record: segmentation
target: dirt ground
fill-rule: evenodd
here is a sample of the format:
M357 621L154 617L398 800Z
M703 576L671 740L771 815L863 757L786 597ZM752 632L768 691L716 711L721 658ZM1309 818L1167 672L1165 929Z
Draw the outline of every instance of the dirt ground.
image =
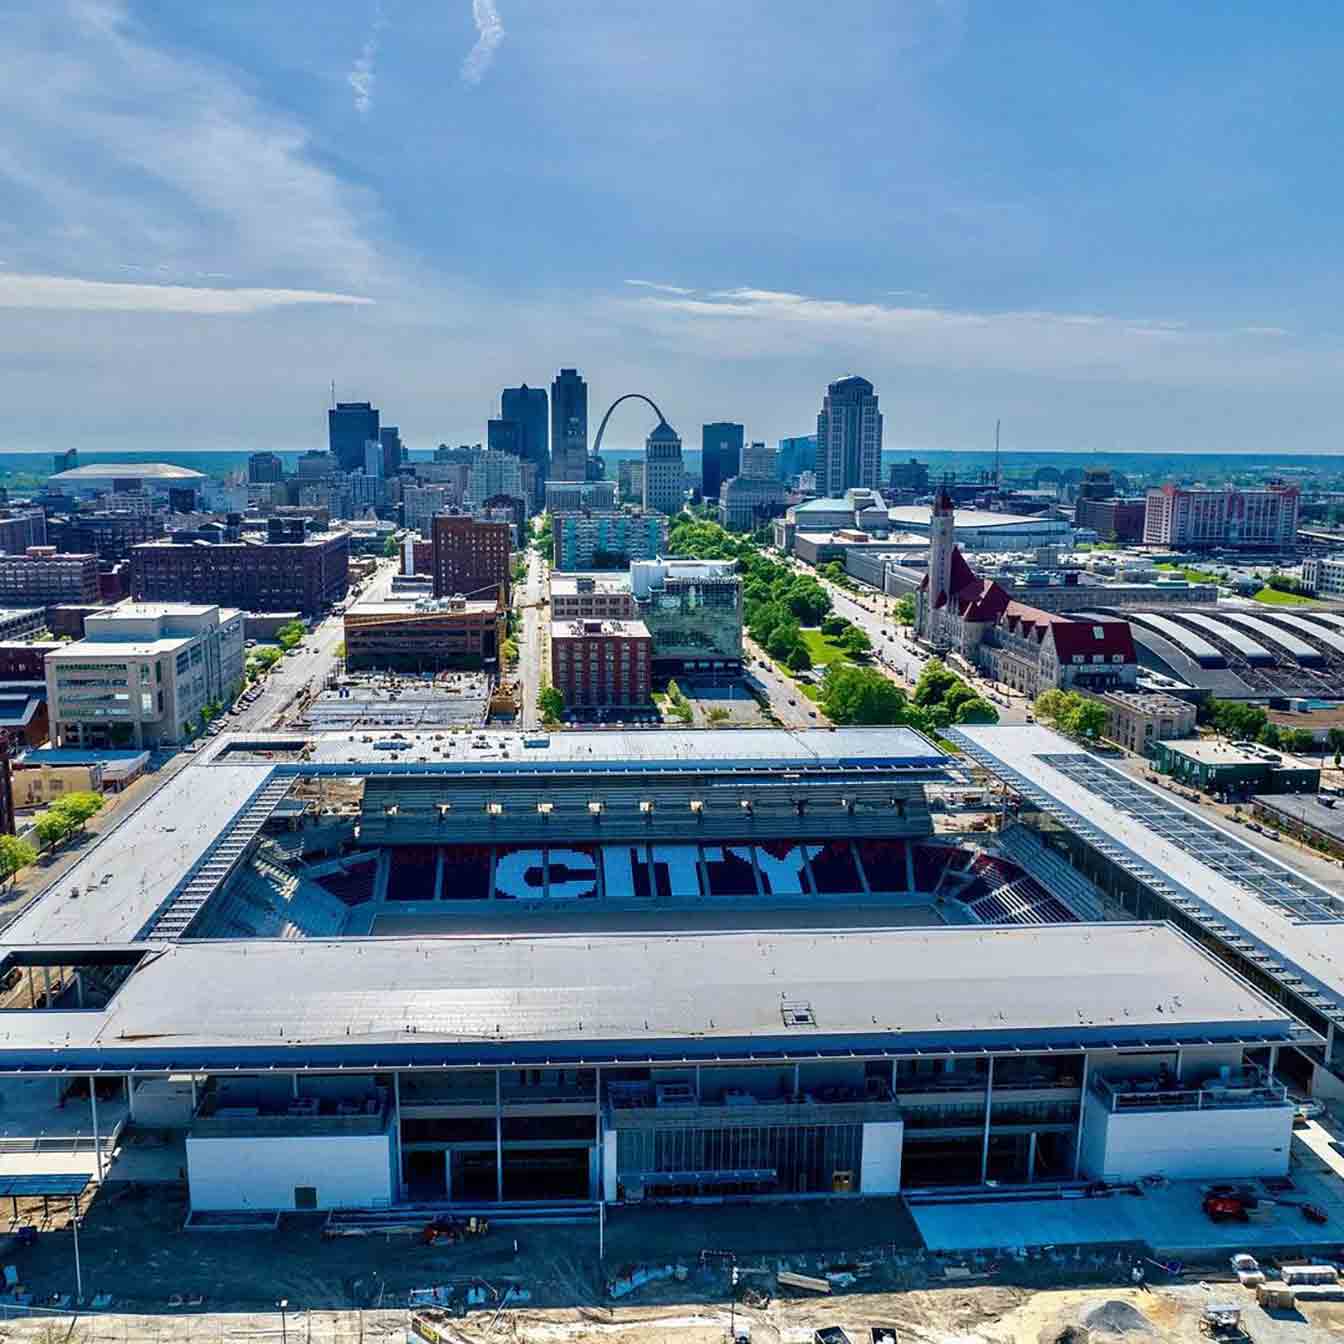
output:
M414 1289L477 1290L483 1303L439 1322L443 1344L649 1344L724 1344L729 1318L729 1261L723 1252L734 1252L744 1289L765 1290L768 1300L739 1301L735 1311L752 1323L753 1344L810 1344L815 1328L841 1325L855 1344L869 1344L872 1325L893 1327L901 1344L1057 1344L1099 1307L1111 1322L1137 1309L1144 1331L1123 1336L1092 1331L1091 1340L1198 1341L1200 1307L1211 1298L1233 1298L1247 1310L1253 1340L1287 1344L1344 1340L1344 1302L1271 1319L1230 1278L1225 1263L1190 1266L1169 1283L1154 1269L1152 1292L1132 1289L1128 1272L1143 1250L1134 1246L1055 1251L1001 1263L936 1256L923 1250L904 1204L895 1200L812 1201L765 1206L662 1208L618 1211L605 1224L605 1262L599 1262L596 1225L494 1226L484 1240L455 1247L425 1246L412 1236L323 1238L323 1215L290 1215L269 1232L184 1232L185 1198L158 1187L110 1186L96 1196L81 1222L80 1248L85 1296L110 1295L105 1313L0 1319L0 1343L74 1344L244 1340L369 1341L405 1338L408 1294ZM48 1304L74 1288L73 1238L66 1213L54 1207L44 1223L39 1200L20 1211L41 1226L36 1246L2 1252L37 1303ZM608 1283L637 1265L679 1266L674 1275L612 1300ZM832 1296L814 1296L775 1284L780 1269L842 1276ZM526 1301L498 1309L499 1296L512 1286L526 1291Z

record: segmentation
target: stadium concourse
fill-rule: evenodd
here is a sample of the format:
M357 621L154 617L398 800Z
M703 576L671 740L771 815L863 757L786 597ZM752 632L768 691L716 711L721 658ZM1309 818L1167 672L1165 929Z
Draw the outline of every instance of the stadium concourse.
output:
M303 1209L370 1210L400 1204L573 1206L732 1194L760 1199L1133 1178L1158 1169L1173 1177L1283 1175L1293 1111L1274 1066L1290 1054L1322 1058L1328 1023L1319 1031L1171 922L1108 921L1109 900L1048 829L1013 820L995 833L935 834L929 801L970 782L967 767L912 730L894 729L528 734L489 732L227 734L97 843L4 932L0 1088L11 1123L49 1133L44 1103L95 1134L41 1155L103 1179L118 1135L137 1125L179 1133L194 1215ZM972 752L994 769L994 740L967 734ZM28 1155L7 1151L0 1175L18 1175Z

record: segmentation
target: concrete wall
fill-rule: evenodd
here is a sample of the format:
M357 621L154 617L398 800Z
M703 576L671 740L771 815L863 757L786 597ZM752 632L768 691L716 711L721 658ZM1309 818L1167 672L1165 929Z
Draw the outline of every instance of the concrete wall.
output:
M860 1192L865 1195L898 1193L900 1189L901 1168L903 1148L903 1121L871 1122L863 1125L860 1179Z
M617 1197L618 1173L618 1131L608 1130L603 1135L603 1154L602 1163L603 1197L606 1202L614 1202Z
M318 1209L386 1205L392 1199L392 1163L390 1134L372 1136L340 1136L257 1138L188 1138L186 1144L191 1205L197 1209L293 1209L295 1186L316 1187Z
M1132 1181L1157 1172L1173 1179L1241 1178L1287 1174L1292 1130L1292 1107L1226 1108L1185 1111L1110 1113L1097 1097L1087 1096L1082 1149L1082 1175Z

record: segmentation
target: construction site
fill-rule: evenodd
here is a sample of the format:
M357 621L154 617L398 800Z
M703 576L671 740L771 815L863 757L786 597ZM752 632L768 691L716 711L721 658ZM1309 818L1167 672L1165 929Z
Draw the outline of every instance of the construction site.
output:
M761 1338L810 1340L813 1328L920 1339L1099 1338L1116 1322L1153 1337L1194 1338L1213 1298L1306 1339L1333 1326L1335 1283L1280 1280L1338 1257L1344 1188L1332 1117L1340 986L1329 962L1340 896L1041 728L959 730L961 759L910 730L518 734L483 730L226 734L93 846L5 930L0 1085L0 1191L13 1201L0 1314L83 1311L81 1331L177 1312L255 1337L287 1302L278 1330L377 1330L388 1311L429 1344L504 1334L542 1340L655 1329L677 1339L720 1339L739 1311ZM1077 1306L1036 1320L1036 1297L1071 1285ZM1258 1257L1267 1289L1236 1277L1236 1255Z

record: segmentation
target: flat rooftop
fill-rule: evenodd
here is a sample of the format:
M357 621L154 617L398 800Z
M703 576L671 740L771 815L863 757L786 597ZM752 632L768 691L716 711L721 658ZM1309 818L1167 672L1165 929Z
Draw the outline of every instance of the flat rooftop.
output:
M1200 763L1213 766L1270 766L1280 768L1318 769L1319 763L1274 749L1268 755L1239 745L1210 739L1190 739L1164 742L1163 747ZM1271 755L1280 758L1277 762L1270 759Z
M1328 805L1315 795L1271 794L1254 795L1253 803L1311 827L1344 842L1344 800L1340 800L1336 805Z
M648 626L642 620L629 620L581 618L570 620L551 621L551 638L573 638L584 637L649 638Z
M1024 526L1040 527L1052 531L1071 530L1072 525L1066 521L1042 516L1020 515L957 507L954 516L954 525L958 528L1020 528ZM893 506L888 511L889 517L895 522L928 526L931 512L927 506Z
M400 597L361 601L349 608L345 614L349 617L403 616L408 617L494 613L497 609L496 600L468 600L457 602L447 598L426 600L423 596L409 595Z
M595 572L570 571L563 573L553 573L549 581L552 595L577 595L579 581L584 580L590 581L595 591L607 593L629 593L631 589L629 575L604 571Z
M1220 940L1240 939L1255 958L1297 994L1312 994L1318 1010L1344 1025L1344 918L1340 917L1341 898L1304 875L1286 862L1248 844L1231 828L1185 806L1168 791L1150 786L1080 749L1075 743L1039 725L1013 726L964 726L948 730L949 736L965 745L971 758L1095 845L1102 845L1151 886L1172 890L1201 924Z
M1114 924L1096 926L834 930L616 935L464 937L177 943L144 961L103 1012L13 1012L0 1048L0 1067L39 1066L55 1052L74 1068L81 1051L96 1051L103 1067L162 1058L255 1066L319 1059L327 1047L352 1060L451 1062L726 1057L994 1048L1076 1049L1116 1044L1290 1041L1300 1029L1286 1011L1238 980L1168 924Z

